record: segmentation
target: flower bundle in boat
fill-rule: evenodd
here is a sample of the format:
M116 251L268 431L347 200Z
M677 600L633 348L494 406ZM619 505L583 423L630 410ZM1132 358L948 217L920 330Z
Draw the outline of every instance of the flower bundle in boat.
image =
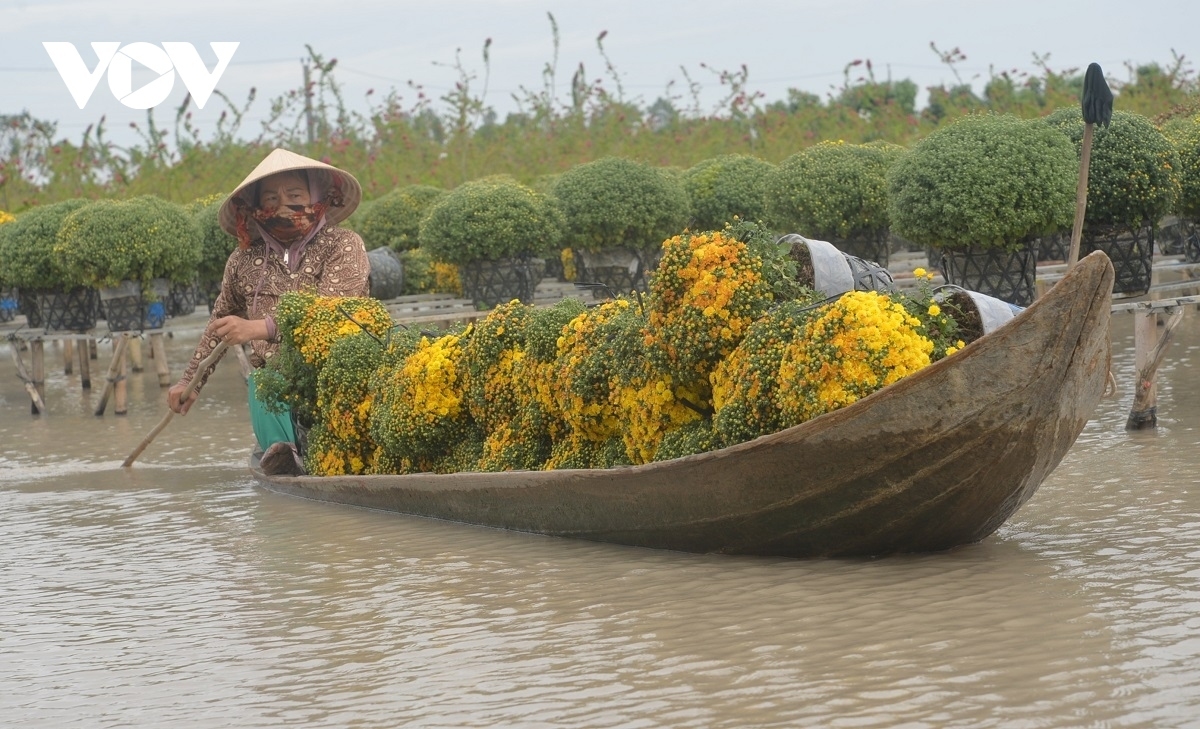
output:
M304 455L308 473L322 476L617 467L661 461L725 447L773 433L850 404L953 353L981 333L954 297L936 299L923 271L916 271L923 284L909 293L856 291L828 299L798 279L797 254L756 226L739 222L719 231L685 233L663 242L661 261L644 296L614 298L591 308L572 298L541 309L516 301L498 306L479 322L431 335L393 325L382 304L371 299L329 299L307 294L287 294L277 315L283 346L260 380L263 394L290 405L301 425L310 428Z

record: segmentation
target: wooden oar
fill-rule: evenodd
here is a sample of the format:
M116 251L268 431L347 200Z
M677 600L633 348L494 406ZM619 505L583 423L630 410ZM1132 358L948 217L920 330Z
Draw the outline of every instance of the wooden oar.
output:
M1081 106L1081 110L1085 125L1081 148L1080 170L1078 179L1076 208L1067 262L1068 271L1075 266L1079 257L1082 230L1085 216L1091 151L1094 125L1098 123L1107 127L1111 119L1113 100L1113 95L1104 79L1101 67L1095 63L1091 63L1086 71Z
M205 359L200 362L195 375L181 396L181 402L186 402L199 385L203 374L224 352L229 345L227 341L222 341L217 346ZM168 407L168 410L160 421L122 463L123 468L129 468L146 448L169 423L176 412Z

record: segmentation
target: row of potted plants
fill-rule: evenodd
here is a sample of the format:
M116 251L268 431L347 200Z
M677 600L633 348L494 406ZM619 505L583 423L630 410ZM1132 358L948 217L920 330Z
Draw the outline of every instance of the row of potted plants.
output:
M113 331L159 327L168 313L183 314L195 306L195 283L202 252L200 236L192 213L184 207L149 195L126 200L69 200L28 210L0 228L0 286L16 289L19 307L31 327L53 330L85 331L93 328L102 312Z
M391 294L462 288L484 309L515 297L527 300L545 273L598 283L598 295L646 288L663 240L685 229L713 229L734 218L761 220L775 230L828 240L851 254L886 265L889 236L896 235L938 251L932 258L950 279L1021 305L1031 301L1037 247L1061 246L1070 227L1083 125L1079 110L1070 107L1037 121L999 115L973 115L938 130L908 149L886 143L852 144L828 141L800 151L776 165L744 154L715 157L685 170L668 170L617 157L581 164L528 186L502 175L469 182L450 192L424 186L406 186L365 204L351 221L371 249L389 249L402 255L402 280ZM196 280L213 295L235 241L217 225L218 194L183 207L148 196L125 201L71 200L30 210L0 228L0 291L14 287L25 292L23 308L35 318L38 297L49 303L74 290L64 301L82 313L89 289L164 278L183 285ZM1095 130L1083 251L1104 249L1119 269L1118 291L1140 292L1148 288L1154 237L1160 219L1175 212L1183 249L1200 260L1200 114L1173 119L1160 130L1144 117L1116 110L1109 126ZM138 305L163 295L148 292Z
M474 181L448 192L421 186L402 187L372 203L355 221L369 248L391 246L427 273L430 263L457 268L466 292L485 308L515 296L527 301L542 271L560 267L559 250L567 248L579 280L598 282L604 293L646 289L646 274L656 264L660 241L685 229L711 229L735 218L759 220L776 230L830 241L852 255L886 264L893 235L935 250L930 259L952 280L1023 306L1031 302L1038 251L1062 256L1072 223L1083 123L1078 109L1070 108L1035 121L990 114L970 116L938 130L908 149L887 143L849 144L839 141L821 142L774 165L748 155L728 155L706 160L686 170L664 170L627 159L607 158L579 165L528 187L503 175ZM1159 221L1173 212L1179 216L1184 237L1195 237L1200 205L1200 116L1182 118L1160 129L1143 116L1117 111L1108 127L1095 130L1082 253L1105 249L1119 271L1118 292L1148 289L1153 240Z

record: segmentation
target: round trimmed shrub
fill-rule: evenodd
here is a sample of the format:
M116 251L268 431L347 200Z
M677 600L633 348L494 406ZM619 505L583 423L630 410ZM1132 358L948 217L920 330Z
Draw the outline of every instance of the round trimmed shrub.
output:
M562 211L566 227L565 240L568 246L594 252L609 248L656 249L668 238L680 232L686 221L688 206L687 197L680 183L657 168L628 159L609 157L573 167L561 174L553 188L553 195Z
M374 200L357 225L357 230L363 238L368 250L387 246L398 252L412 249L418 245L419 227L421 220L433 203L448 193L442 189L425 185L408 185L393 190Z
M476 261L488 261L539 253L557 245L562 229L561 216L547 197L510 178L490 177L463 184L435 202L419 225L419 245L427 251L434 261L460 265Z
M719 230L736 216L753 221L763 219L766 213L765 196L767 189L767 180L775 169L774 165L752 155L729 154L702 161L681 173L679 178L689 199L691 227L697 230Z
M216 194L196 200L188 206L200 243L201 254L197 269L198 280L204 285L222 281L225 267L229 257L237 247L237 239L223 230L219 223L219 210L226 196L220 194Z
M905 151L903 147L888 143L850 144L838 141L819 143L784 159L768 179L765 192L768 215L774 225L781 230L797 231L808 237L828 239L877 238L889 229L887 171Z
M66 271L54 255L54 248L58 232L65 218L75 211L89 204L88 200L72 199L34 208L22 214L14 221L0 227L0 270L7 285L29 290L44 289L70 290L82 285L82 281Z
M146 286L153 278L166 278L176 283L187 284L192 280L202 257L200 233L186 209L181 205L148 195L125 200L100 200L79 208L64 219L54 246L54 255L64 270L88 287L116 287L123 281L137 281Z
M1185 118L1173 120L1166 125L1163 131L1174 148L1178 158L1178 164L1175 168L1180 187L1175 210L1182 218L1195 221L1200 219L1200 114Z
M1175 150L1162 132L1143 116L1125 111L1114 111L1109 126L1094 125L1088 184L1088 194L1085 218L1087 224L1139 226L1147 222L1154 223L1173 209L1179 193L1179 181L1176 176L1179 163ZM1045 118L1045 123L1064 134L1075 146L1077 175L1085 127L1080 108L1076 106L1059 109Z
M982 114L967 116L930 134L894 163L888 174L888 214L893 232L908 240L945 249L961 250L973 247L1018 250L1031 238L1058 231L1072 224L1078 163L1068 139L1038 120L1023 120L1011 115Z

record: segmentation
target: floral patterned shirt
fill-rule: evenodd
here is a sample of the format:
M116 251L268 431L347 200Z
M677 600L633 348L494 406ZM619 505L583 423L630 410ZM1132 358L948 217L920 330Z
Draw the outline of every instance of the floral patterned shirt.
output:
M247 250L234 250L226 264L220 293L214 305L206 330L179 382L186 386L195 376L200 362L216 348L220 340L207 331L215 320L232 315L258 321L269 315L273 317L282 294L294 291L312 291L325 296L368 296L369 261L361 237L352 231L327 225L302 249L300 262L293 273L278 252L266 250L264 242L256 239ZM250 364L261 368L278 350L278 341L250 341ZM215 367L215 362L201 377L201 388Z

